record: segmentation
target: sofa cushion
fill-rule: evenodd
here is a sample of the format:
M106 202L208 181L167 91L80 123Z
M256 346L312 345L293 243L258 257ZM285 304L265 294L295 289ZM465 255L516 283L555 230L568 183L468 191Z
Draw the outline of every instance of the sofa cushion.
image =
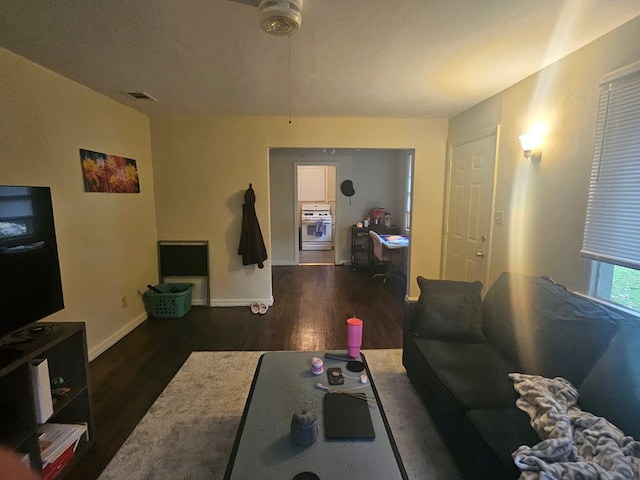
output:
M416 338L415 342L426 363L425 373L428 382L451 410L456 410L462 416L466 410L473 408L494 408L514 406L517 397L512 384L507 375L514 371L511 364L505 361L490 345L473 343L458 343L435 340Z
M634 324L623 324L619 332L615 335L608 348L582 383L578 389L579 395L578 404L583 410L605 418L622 430L627 435L632 436L635 440L640 440L640 325Z
M617 329L617 323L623 319L620 315L600 304L568 291L562 286L545 277L531 277L505 272L496 281L489 290L483 302L483 331L488 341L495 345L505 357L518 366L520 372L539 375L551 378L558 376L564 377L575 385L580 384L607 346Z
M482 341L482 283L478 281L472 282L467 282L443 280L433 280L418 276L417 281L421 291L416 308L416 314L415 333L422 337L464 341Z
M513 460L511 454L522 445L535 445L539 443L540 439L530 424L530 418L525 412L515 408L472 410L467 413L462 427L461 436L469 450L469 458L466 470L474 473L478 479L495 478L493 472L504 470L507 474L505 478L518 478L520 472Z

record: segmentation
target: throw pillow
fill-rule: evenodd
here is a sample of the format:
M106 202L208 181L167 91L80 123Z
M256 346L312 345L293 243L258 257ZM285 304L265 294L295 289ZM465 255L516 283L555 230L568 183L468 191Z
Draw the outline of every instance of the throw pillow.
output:
M468 282L445 280L432 280L419 276L417 280L421 291L416 308L416 325L415 333L419 336L449 340L476 342L485 340L482 333L482 315L481 311L482 299L481 294L483 285L480 281Z

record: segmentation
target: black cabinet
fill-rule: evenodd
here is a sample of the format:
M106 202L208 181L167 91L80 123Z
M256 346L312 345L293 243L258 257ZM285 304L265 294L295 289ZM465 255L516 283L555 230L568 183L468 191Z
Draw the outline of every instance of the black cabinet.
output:
M52 415L46 423L83 423L87 425L88 433L88 442L84 437L78 445L72 463L78 459L88 449L93 437L93 427L88 379L88 364L85 325L80 322L63 323L37 323L38 327L42 327L42 333L25 338L24 342L11 346L20 353L9 358L5 355L0 366L0 443L29 456L32 466L39 471L42 465L38 437L38 424L36 418L36 404L32 380L31 361L38 359L47 359L50 382L53 378L68 391L54 402ZM69 465L60 474L58 478L62 478Z
M353 269L360 267L370 268L374 265L372 247L372 242L368 231L372 230L381 235L389 234L396 235L400 233L400 227L396 226L385 227L380 225L360 228L354 225L351 228L351 264Z

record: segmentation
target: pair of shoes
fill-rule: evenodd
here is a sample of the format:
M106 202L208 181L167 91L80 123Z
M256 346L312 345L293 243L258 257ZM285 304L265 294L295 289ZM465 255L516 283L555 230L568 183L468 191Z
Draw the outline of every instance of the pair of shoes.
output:
M251 310L253 314L260 314L262 315L266 313L268 309L268 306L264 304L255 302L251 304Z

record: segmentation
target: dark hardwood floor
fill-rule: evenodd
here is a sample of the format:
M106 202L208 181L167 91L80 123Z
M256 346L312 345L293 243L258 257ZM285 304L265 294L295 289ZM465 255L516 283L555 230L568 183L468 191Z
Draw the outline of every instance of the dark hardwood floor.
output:
M296 267L273 267L273 287L274 305L263 315L253 315L248 307L209 308L195 306L181 319L149 319L89 364L94 424L94 444L64 478L75 480L96 479L187 358L192 351L259 350L346 350L346 319L354 314L364 321L362 348L401 348L405 284L391 280L385 285L371 278L372 272L368 270L353 270L347 266L300 266Z

